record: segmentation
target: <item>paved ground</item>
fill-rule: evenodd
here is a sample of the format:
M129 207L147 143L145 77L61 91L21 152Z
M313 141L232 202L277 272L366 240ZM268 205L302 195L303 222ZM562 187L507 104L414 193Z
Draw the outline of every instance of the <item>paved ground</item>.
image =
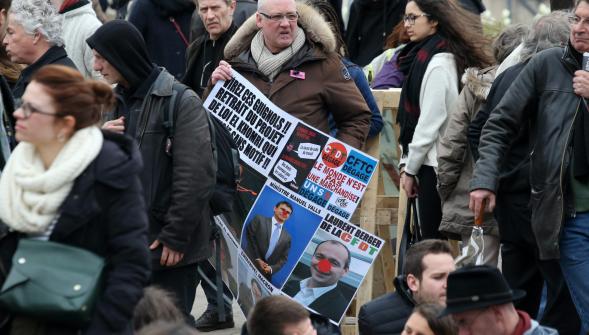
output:
M234 299L233 304L233 313L235 325L235 328L204 333L204 334L219 335L239 335L242 326L245 322L246 319L238 305ZM197 292L194 306L193 307L192 314L197 318L203 313L206 308L207 303L205 295L200 286L199 285Z

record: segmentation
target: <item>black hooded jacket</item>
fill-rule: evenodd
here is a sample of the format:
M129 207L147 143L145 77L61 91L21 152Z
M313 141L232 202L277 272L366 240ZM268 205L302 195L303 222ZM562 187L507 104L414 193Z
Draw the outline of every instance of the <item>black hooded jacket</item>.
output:
M97 51L129 81L130 88L116 88L126 103L122 112L120 104L115 112L105 114L105 119L114 119L126 113L131 119L125 121L125 132L135 139L145 163L141 178L150 221L150 243L157 239L170 249L184 253L184 257L178 266L193 264L208 258L210 254L209 239L210 234L209 215L209 201L215 185L215 162L212 155L212 147L207 117L201 101L192 90L187 89L176 99L174 115L175 127L172 149L166 153L167 135L162 126L164 108L170 106L174 85L179 84L170 73L163 69L153 66L149 61L145 45L137 29L127 21L115 20L107 23L100 28L87 41L91 47ZM162 269L159 263L162 247L152 250L152 258L154 269Z

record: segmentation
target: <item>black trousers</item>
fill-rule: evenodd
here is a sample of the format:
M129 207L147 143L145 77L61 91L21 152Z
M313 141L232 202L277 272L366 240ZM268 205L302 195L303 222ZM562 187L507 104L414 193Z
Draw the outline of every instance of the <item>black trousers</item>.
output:
M194 302L198 280L197 273L197 264L191 264L175 268L168 268L152 272L151 284L156 285L172 293L176 299L177 306L184 315L187 323L190 325L194 326L195 320L191 313Z
M208 260L205 261L199 262L197 276L197 287L199 282L200 283L207 300L207 307L206 311L213 311L217 312L218 305L219 303L217 299L216 272L215 268L210 264ZM223 292L224 298L223 305L227 316L232 316L232 305L228 301L233 301L233 295L227 286L223 283Z
M579 335L580 321L562 274L561 268L558 260L540 260L536 241L532 231L530 220L529 198L528 194L499 194L495 211L495 217L498 223L502 245L501 249L503 274L512 289L521 289L526 291L526 296L515 303L516 308L527 312L533 319L537 317L543 286L546 282L547 292L547 298L545 310L539 323L557 329L561 335Z
M439 231L439 227L442 215L441 202L436 186L437 184L437 177L434 168L430 166L422 165L417 175L419 185L418 198L417 198L419 222L421 229L423 239L446 239Z

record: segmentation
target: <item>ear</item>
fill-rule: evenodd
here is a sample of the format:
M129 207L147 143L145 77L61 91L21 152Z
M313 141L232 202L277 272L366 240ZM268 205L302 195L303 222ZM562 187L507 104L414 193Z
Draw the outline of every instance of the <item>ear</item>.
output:
M33 37L33 44L36 45L43 37L43 36L40 32L36 31L35 30Z
M234 0L232 0L230 5L229 7L231 16L232 14L233 16L234 11L236 7L236 1Z
M412 274L408 274L406 278L407 284L410 290L415 294L419 289L420 282L419 279Z
M262 19L263 19L261 15L260 16L259 12L256 12L256 25L260 30L262 27Z
M73 116L69 115L67 116L61 118L61 119L63 126L63 131L65 131L68 136L68 137L73 135L75 131L76 121L76 120Z
M6 9L1 9L0 12L0 27L2 27L6 24L7 20L7 13Z

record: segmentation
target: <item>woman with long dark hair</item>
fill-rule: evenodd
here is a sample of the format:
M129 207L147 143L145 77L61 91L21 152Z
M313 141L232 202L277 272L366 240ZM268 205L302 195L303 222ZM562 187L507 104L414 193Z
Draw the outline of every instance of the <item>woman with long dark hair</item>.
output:
M459 79L468 67L484 68L494 62L488 50L489 42L483 37L479 19L449 0L415 0L407 3L403 19L410 41L400 54L398 60L399 67L405 76L397 120L401 129L399 140L402 150L401 166L403 170L401 178L401 186L410 198L417 197L419 219L423 238L441 238L438 229L441 218L441 209L440 200L436 188L437 146L438 138L446 126L447 112L453 105L458 97L460 86Z

